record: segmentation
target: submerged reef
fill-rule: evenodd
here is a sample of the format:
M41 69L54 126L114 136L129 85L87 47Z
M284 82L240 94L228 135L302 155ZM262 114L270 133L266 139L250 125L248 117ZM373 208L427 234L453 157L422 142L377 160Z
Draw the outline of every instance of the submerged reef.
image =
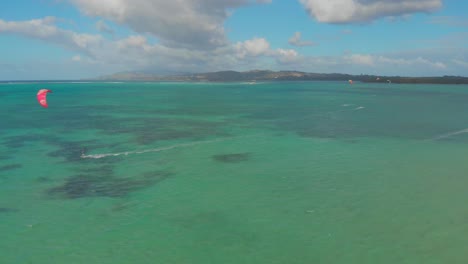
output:
M23 166L20 164L10 164L8 165L0 166L0 172L4 172L7 171L21 168Z
M11 213L18 212L19 210L14 208L2 207L0 207L0 214L7 213Z
M250 159L251 153L245 152L247 153L239 153L227 154L223 154L213 155L212 157L215 161L227 163L236 163L246 161Z
M147 173L139 177L118 177L113 175L112 169L106 166L104 166L88 173L78 174L67 178L61 185L51 188L46 191L47 196L54 198L69 199L74 199L88 197L109 197L113 198L126 196L130 193L152 186L164 180L173 174L167 171L158 171ZM100 175L96 175L97 170L103 173Z

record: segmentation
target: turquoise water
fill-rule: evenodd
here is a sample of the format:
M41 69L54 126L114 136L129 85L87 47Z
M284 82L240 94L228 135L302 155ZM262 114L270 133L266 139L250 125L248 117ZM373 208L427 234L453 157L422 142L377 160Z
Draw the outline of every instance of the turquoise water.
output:
M392 263L468 263L468 175L468 86L373 84L334 82L284 82L248 84L178 83L96 83L0 84L1 110L0 138L0 263L269 263ZM42 109L34 97L39 88L48 88L54 91L48 95L49 109Z

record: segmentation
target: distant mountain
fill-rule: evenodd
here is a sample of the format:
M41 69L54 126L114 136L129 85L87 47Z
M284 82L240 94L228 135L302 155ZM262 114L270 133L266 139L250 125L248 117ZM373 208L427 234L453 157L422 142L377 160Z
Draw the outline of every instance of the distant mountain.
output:
M363 75L355 75L335 73L310 73L298 71L281 71L259 70L253 70L244 72L232 71L223 71L203 73L189 74L157 75L157 74L138 72L123 72L99 77L93 80L104 81L175 81L206 82L243 82L266 81L313 81L317 80L328 81L346 81L350 80L364 82L397 83L425 83L448 84L468 84L468 77L454 76L430 77L411 77L389 76Z

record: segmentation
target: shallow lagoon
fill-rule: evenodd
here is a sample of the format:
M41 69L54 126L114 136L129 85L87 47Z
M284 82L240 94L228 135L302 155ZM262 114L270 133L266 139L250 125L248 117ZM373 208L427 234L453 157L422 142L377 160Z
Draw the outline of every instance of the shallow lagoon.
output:
M468 259L467 157L468 151L468 103L468 86L373 84L334 82L279 82L275 83L94 83L0 84L2 121L0 135L0 263L347 263L466 263ZM41 88L53 89L53 93L48 95L49 109L42 109L35 100L35 92Z

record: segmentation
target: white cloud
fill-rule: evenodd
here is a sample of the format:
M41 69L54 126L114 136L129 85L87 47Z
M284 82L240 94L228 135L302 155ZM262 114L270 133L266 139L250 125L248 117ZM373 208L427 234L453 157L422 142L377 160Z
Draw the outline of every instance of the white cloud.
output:
M149 46L145 37L140 35L135 35L133 36L129 36L129 37L118 41L117 43L117 47L120 49L136 48L140 48L148 50Z
M352 55L348 55L344 56L344 61L345 61L350 64L363 65L371 66L374 65L374 57L370 55L362 54L350 54Z
M468 68L468 61L465 61L457 59L453 59L452 62L458 65L463 67Z
M297 61L300 67L303 71L316 72L336 72L354 74L394 75L407 76L430 76L453 75L464 75L459 73L461 68L453 62L447 61L440 61L433 58L417 56L409 56L401 54L359 54L347 53L340 56L312 56L302 57Z
M297 51L296 51L292 49L277 49L276 52L278 56L277 57L278 60L282 63L293 63L298 61L300 57Z
M232 10L241 6L256 3L268 3L272 1L268 0L175 0L171 1L165 0L103 0L99 1L93 0L69 0L88 16L101 17L117 23L127 25L136 32L141 33L148 33L158 38L164 44L168 46L179 47L187 47L199 49L210 49L228 44L225 34L223 23L229 14L228 10Z
M390 58L382 56L377 56L373 58L378 62L378 63L387 65L402 66L415 66L419 65L438 69L446 69L447 65L441 62L437 61L432 61L428 59L420 57L412 58L408 59L402 58Z
M98 20L100 21L96 22L96 28L99 32L106 33L113 35L116 32L102 20Z
M100 45L98 44L104 40L100 35L81 34L58 28L54 25L56 19L52 17L47 17L42 19L36 19L25 21L11 21L13 22L5 21L0 19L0 33L5 33L18 34L33 38L49 41L60 45L68 49L84 52L88 52L90 46Z
M72 61L78 62L82 60L81 57L82 56L76 55L72 57Z
M35 37L42 38L50 36L57 33L57 29L53 26L49 26L55 22L55 18L51 17L47 17L43 19L32 20L21 22L11 22L5 21L0 19L0 32L34 35Z
M442 0L358 0L300 0L310 15L320 22L331 23L346 23L371 21L382 17L395 16L400 16L417 12L432 12L442 7Z
M235 44L235 48L237 53L238 58L243 58L247 56L257 56L266 54L270 49L270 45L266 39L262 38L252 38L254 39L243 41L245 42L239 42Z
M303 56L293 49L273 49L267 39L258 37L235 43L228 44L208 50L169 46L160 43L152 44L145 35L136 34L123 38L115 39L99 35L83 34L69 30L62 29L55 25L55 18L45 18L28 21L6 21L0 20L0 33L17 34L27 37L38 39L63 47L74 52L64 63L64 68L60 68L59 63L55 61L48 64L59 72L65 72L65 68L70 69L79 69L90 77L122 71L144 70L155 72L201 72L223 70L247 70L255 68L276 70L281 69L296 69L312 72L337 72L357 74L362 73L385 75L466 75L468 49L464 48L453 49L453 48L442 49L438 47L430 50L409 50L391 54L377 54L355 53L349 52L342 55L332 56ZM17 64L16 69L30 69Z
M53 19L48 18L36 20L13 22L7 22L0 20L0 32L19 34L27 37L39 39L80 53L73 56L71 62L85 64L117 71L146 69L156 71L192 71L196 72L223 69L248 69L252 67L262 67L266 68L275 67L267 63L271 58L278 63L291 63L296 61L300 56L296 51L284 49L273 50L266 38L254 38L240 42L229 44L209 50L190 49L182 47L167 46L161 43L151 44L145 36L137 34L118 39L111 39L98 35L82 34L59 28L55 25Z
M310 46L315 45L315 43L311 41L305 41L301 39L301 32L295 32L295 33L288 41L288 43L294 46L300 46L298 47L306 46Z

